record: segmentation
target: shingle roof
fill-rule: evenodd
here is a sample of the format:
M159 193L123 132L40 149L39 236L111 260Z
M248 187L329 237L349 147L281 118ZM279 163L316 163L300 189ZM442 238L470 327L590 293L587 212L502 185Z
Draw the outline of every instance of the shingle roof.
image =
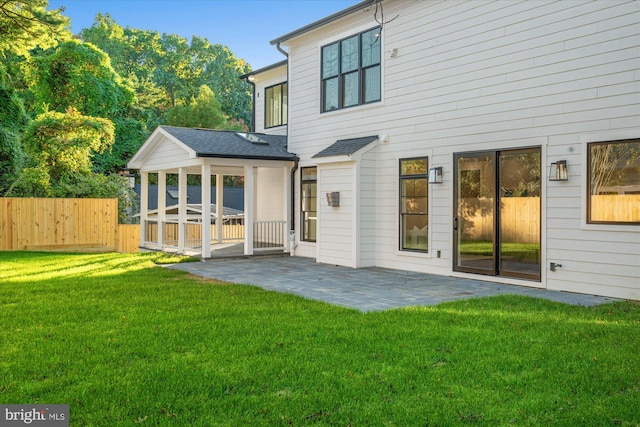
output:
M168 126L161 126L162 129L196 152L197 157L209 157L278 160L297 160L297 155L287 152L287 137L280 135L270 135L258 133L246 133L206 129L185 128Z
M326 157L344 155L350 155L363 148L372 142L378 139L378 136L366 136L368 137L363 137L340 140L337 141L333 144L311 157L313 158Z

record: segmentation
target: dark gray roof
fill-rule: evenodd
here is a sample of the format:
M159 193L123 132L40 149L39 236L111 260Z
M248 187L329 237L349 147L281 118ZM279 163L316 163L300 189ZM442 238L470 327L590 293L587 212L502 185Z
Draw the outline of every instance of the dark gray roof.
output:
M198 157L207 157L230 158L276 160L296 160L297 156L287 151L287 137L280 135L270 135L258 133L244 133L240 132L166 126L161 126L161 128L195 151Z
M281 43L299 35L300 35L343 17L353 12L375 3L376 0L364 0L350 7L324 18L307 25L284 35L275 39L270 42L271 45L275 45Z
M350 155L365 147L372 142L378 139L378 136L366 136L368 137L363 137L340 140L336 141L336 142L313 156L312 158L326 157L344 155Z

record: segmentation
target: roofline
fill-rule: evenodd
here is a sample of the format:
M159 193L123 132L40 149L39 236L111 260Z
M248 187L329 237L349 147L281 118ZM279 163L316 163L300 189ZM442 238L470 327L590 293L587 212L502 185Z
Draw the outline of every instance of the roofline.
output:
M296 156L291 157L275 156L269 156L247 155L218 154L198 153L197 152L196 157L209 158L217 158L236 159L259 160L282 161L286 161L295 162L300 159Z
M364 0L350 7L326 17L286 34L271 41L270 42L271 45L277 45L307 32L311 31L350 14L365 7L369 6L375 3L378 0Z
M286 59L276 63L266 66L257 70L253 71L250 72L240 76L239 79L245 79L250 76L258 74L277 68L287 64L288 60Z

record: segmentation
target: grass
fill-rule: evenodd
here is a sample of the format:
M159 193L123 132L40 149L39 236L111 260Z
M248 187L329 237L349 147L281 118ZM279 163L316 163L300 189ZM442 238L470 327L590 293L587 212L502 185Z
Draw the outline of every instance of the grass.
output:
M504 296L372 313L364 313L248 286L217 283L153 265L159 254L68 254L0 252L0 403L69 403L72 426L110 425L285 426L321 425L352 426L537 425L640 426L640 305L628 301L587 308L522 297Z

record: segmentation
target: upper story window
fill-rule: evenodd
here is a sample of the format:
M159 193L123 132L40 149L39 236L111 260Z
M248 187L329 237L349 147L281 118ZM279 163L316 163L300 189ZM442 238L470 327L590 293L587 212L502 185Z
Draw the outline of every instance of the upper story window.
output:
M279 126L286 125L287 123L288 84L286 82L265 88L265 128L269 128Z
M618 141L590 143L588 147L588 184L589 188L588 201L588 223L628 224L640 224L640 161L640 139Z
M380 26L322 47L322 57L321 84L322 112L325 112L373 102L380 101L381 97L381 47Z

